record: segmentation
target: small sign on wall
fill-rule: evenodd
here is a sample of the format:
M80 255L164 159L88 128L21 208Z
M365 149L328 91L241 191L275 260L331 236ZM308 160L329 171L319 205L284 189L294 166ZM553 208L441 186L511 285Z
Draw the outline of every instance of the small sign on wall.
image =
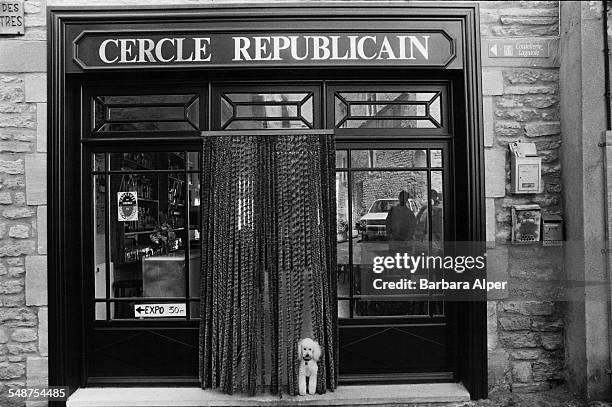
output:
M138 205L137 192L131 191L127 192L117 192L118 216L118 221L123 222L138 221Z
M491 58L546 58L550 56L549 45L546 40L536 39L506 39L502 40L490 40L488 44L488 56Z
M19 0L0 0L0 34L24 34L24 18L23 1Z

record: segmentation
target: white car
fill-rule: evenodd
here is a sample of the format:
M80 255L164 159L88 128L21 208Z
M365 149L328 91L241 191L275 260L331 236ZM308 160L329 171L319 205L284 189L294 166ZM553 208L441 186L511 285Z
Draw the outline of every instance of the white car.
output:
M374 201L366 214L359 219L358 228L361 234L362 240L382 239L386 238L386 219L391 208L400 204L398 198L386 198ZM411 198L409 198L407 204L416 216L419 212L420 206L418 202Z

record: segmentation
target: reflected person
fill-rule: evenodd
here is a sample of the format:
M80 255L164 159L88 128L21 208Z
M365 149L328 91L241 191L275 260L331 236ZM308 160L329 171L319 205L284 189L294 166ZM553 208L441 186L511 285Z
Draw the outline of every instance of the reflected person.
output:
M408 201L410 197L408 191L402 190L399 194L399 204L391 208L386 219L386 232L389 242L389 248L392 253L396 253L407 252L411 246L416 228L417 223L415 215L408 205Z

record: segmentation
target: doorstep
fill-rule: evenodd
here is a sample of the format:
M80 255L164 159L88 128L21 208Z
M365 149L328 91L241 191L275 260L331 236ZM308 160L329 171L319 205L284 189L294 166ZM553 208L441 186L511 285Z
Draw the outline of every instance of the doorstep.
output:
M176 387L124 388L114 387L82 388L73 393L67 401L67 407L166 407L225 406L284 406L288 405L313 406L371 405L400 404L442 404L470 401L469 393L461 383L427 383L422 384L358 385L339 386L335 392L329 392L323 395L295 396L286 396L260 395L251 397L244 395L229 395L216 391L185 387Z

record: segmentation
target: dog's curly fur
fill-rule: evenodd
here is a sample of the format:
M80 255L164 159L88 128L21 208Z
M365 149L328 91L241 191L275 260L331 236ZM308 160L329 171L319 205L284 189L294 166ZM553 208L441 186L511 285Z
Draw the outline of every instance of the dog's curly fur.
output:
M318 343L310 338L303 338L298 344L299 374L299 380L298 387L300 395L304 395L308 392L310 394L316 394L318 368L317 363L321 355L321 349Z

